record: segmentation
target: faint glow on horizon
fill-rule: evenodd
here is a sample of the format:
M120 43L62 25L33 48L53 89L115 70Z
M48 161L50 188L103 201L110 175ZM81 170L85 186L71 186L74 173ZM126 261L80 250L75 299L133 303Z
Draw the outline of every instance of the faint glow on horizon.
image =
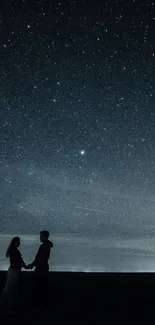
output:
M135 240L123 240L111 238L112 239L102 239L102 240L83 237L83 238L66 235L61 236L58 233L57 236L51 236L54 243L54 247L51 253L51 257L49 261L50 271L61 272L77 272L86 273L125 272L134 272L138 273L145 272L155 272L155 238L150 239L146 238ZM26 264L30 263L33 259L40 245L39 235L28 235L20 235L21 239L21 245L20 249L23 257ZM17 234L2 234L0 237L0 270L7 271L9 266L9 260L5 257L5 253L11 238ZM25 268L21 271L25 272Z

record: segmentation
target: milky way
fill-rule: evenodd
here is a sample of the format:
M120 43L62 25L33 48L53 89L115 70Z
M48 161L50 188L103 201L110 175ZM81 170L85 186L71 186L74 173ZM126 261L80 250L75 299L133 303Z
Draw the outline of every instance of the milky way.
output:
M0 225L1 233L35 234L42 228L47 228L54 234L70 234L83 237L127 239L151 238L155 231L154 221L155 201L155 164L155 78L154 74L155 64L155 5L153 1L91 1L91 3L75 1L34 1L22 0L17 3L6 0L0 14L0 90L0 205Z

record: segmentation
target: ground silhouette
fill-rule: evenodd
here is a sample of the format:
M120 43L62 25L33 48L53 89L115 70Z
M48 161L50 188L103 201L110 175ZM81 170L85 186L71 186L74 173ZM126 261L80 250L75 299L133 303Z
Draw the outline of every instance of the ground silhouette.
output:
M149 308L154 308L155 298L154 292L155 278L154 273L99 273L55 272L49 272L49 307L47 312L41 309L35 313L34 306L33 296L31 290L34 279L34 271L27 272L21 271L21 277L20 296L17 313L14 317L19 317L23 314L27 317L38 319L41 317L50 317L58 320L85 321L89 320L106 319L115 315L116 318L121 317L126 311L130 317L132 312L141 315L142 315L140 311ZM1 270L0 275L0 289L2 289L5 282L6 272Z

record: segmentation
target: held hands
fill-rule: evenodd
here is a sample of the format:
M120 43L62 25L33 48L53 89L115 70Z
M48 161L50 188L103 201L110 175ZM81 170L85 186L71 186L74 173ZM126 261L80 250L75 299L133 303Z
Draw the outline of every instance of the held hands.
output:
M33 268L32 264L29 264L25 267L28 269L32 269Z
M33 268L32 264L27 264L29 265L24 265L24 268L28 270L28 269L32 269Z

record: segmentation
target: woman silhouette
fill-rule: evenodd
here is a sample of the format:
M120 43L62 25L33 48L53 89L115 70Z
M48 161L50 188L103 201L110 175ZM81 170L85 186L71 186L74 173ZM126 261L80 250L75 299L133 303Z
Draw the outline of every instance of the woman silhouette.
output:
M14 237L11 241L11 242L6 252L6 257L10 259L10 265L8 270L6 282L0 301L0 305L9 308L14 308L17 301L19 289L19 280L20 272L22 268L27 268L27 267L23 260L20 252L18 248L20 245L20 238L18 237Z

